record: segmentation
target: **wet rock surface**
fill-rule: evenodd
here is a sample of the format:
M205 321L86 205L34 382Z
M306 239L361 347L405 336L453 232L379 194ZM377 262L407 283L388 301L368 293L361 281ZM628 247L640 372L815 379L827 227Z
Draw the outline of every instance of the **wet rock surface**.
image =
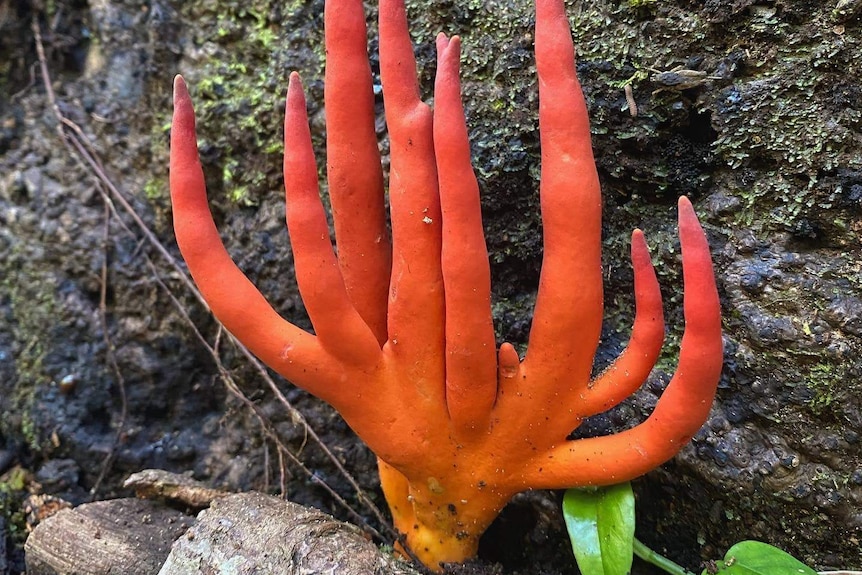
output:
M47 96L50 85L61 116L75 125L103 171L142 222L175 259L166 186L170 78L178 71L187 76L198 108L202 155L214 213L234 257L286 318L309 327L294 285L279 188L281 107L288 69L300 69L306 81L316 148L323 162L322 67L322 3L146 2L54 2L51 7L0 1L0 152L0 481L0 501L10 569L21 569L20 544L26 534L20 505L28 490L56 494L74 503L126 493L121 480L149 466L189 472L213 487L286 491L291 499L386 533L366 500L385 508L377 488L374 458L332 410L285 383L278 385L330 452L331 458L209 318L173 268L90 164L57 134L62 125ZM680 270L674 208L677 193L689 193L711 239L725 317L726 365L711 420L674 461L637 482L640 538L693 570L739 540L759 537L821 567L862 566L862 447L862 268L862 49L860 14L833 14L831 3L673 2L580 2L570 8L605 196L606 325L597 370L624 346L631 320L631 283L626 244L632 227L645 229L662 282L669 332L664 356L648 384L628 403L583 425L578 434L607 433L644 418L673 373L675 350L682 331ZM500 338L525 346L541 259L535 88L529 4L458 5L428 1L409 4L425 90L433 71L433 37L441 28L464 37L463 85L494 273L495 312ZM553 493L518 496L482 543L483 563L474 572L558 574L574 570ZM29 74L37 60L32 22L40 26L50 80ZM172 299L177 301L227 369L220 370ZM621 85L631 83L639 115L632 116ZM665 74L686 72L703 81L672 84ZM252 411L223 380L226 373L257 409ZM381 118L381 149L388 149ZM356 479L352 485L335 460Z

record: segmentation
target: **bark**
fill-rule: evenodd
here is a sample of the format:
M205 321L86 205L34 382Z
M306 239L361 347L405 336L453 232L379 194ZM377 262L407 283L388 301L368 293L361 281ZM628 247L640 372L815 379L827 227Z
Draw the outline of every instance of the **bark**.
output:
M171 543L193 523L193 518L185 515L180 511L168 508L147 500L131 499L120 499L84 504L74 509L66 509L41 522L30 535L25 545L27 575L100 574L148 575L157 573L170 549Z
M285 574L336 573L343 575L409 575L419 573L406 564L382 552L354 526L336 520L327 514L274 497L254 492L228 496L214 501L211 508L200 513L197 524L176 542L159 575L192 575L202 573L224 574L281 573Z

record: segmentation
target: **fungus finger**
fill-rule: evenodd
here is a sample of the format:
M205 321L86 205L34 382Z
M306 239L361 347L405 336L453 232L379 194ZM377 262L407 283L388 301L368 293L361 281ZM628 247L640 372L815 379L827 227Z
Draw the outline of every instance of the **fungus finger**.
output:
M672 458L685 444L688 438L678 441L663 429L658 429L649 419L636 427L611 435L564 441L554 446L536 459L525 472L524 482L536 489L562 489L574 486L580 487L610 485L631 480L644 474Z
M539 378L547 383L542 395L546 401L574 401L587 385L600 334L602 317L601 236L601 199L599 183L592 152L586 105L575 71L574 49L562 0L536 0L536 22L535 47L539 86L539 118L542 162L540 188L544 251L539 289L524 368L530 378Z
M441 219L432 130L432 116L430 108L420 100L413 49L409 35L404 5L402 0L382 0L379 7L380 61L387 123L390 136L390 153L389 192L393 249L392 279L390 286L388 313L388 351L398 356L411 359L411 372L423 375L409 378L417 387L417 394L430 404L445 408L444 371L444 300L442 276L440 265L441 241Z
M329 192L335 227L338 260L350 300L382 345L386 339L386 318L388 291L391 272L391 246L386 225L383 176L375 129L375 116L372 77L367 55L365 18L362 0L346 0L325 3L326 68L325 73L325 108L327 131L327 167Z
M685 442L696 432L707 418L721 373L723 362L723 348L720 304L707 239L689 200L684 196L679 199L679 232L682 250L684 286L684 306L685 328L681 343L677 368L667 388L662 395L650 419L655 419L654 425L666 429L665 434L680 442Z
M498 353L498 367L499 373L498 375L501 380L507 379L511 379L517 376L520 368L520 359L517 351L511 343L507 342L503 342L500 347Z
M330 369L330 360L315 337L281 318L232 260L222 242L208 206L204 178L198 154L193 106L184 80L178 75L174 82L174 109L171 133L170 158L170 185L174 230L180 250L194 280L216 318L239 340L263 361L283 375L317 395L325 396L324 389L336 379L336 370Z
M295 72L290 75L284 125L284 172L287 224L294 256L296 277L302 299L322 346L343 361L361 365L374 364L378 359L380 348L374 335L350 302L331 242L324 209L319 195L317 171L306 111L306 103L299 76Z
M497 396L494 408L496 410L503 410L502 405L504 405L504 397L513 398L517 398L517 391L521 373L521 364L519 355L513 344L504 341L499 347L497 360L498 370L497 376L498 380ZM508 403L513 404L518 402L510 400Z
M478 184L470 160L470 149L460 91L460 83L458 75L460 39L455 35L449 41L442 32L437 38L438 67L435 85L434 142L437 164L442 215L442 245L441 262L445 294L446 398L450 416L459 427L482 429L497 395L497 375L495 337L491 314L490 289L490 268L482 223Z
M721 371L723 359L720 306L707 239L687 198L679 199L679 230L683 256L685 330L682 340L677 370L649 418L638 426L615 435L570 441L552 448L537 460L528 474L538 488L559 488L572 485L603 485L626 481L644 473L670 459L691 439L708 417Z
M660 354L664 337L664 325L661 293L643 233L639 230L634 230L631 240L631 256L634 272L634 285L636 312L630 339L626 348L616 360L594 380L585 392L583 400L578 406L578 412L581 418L588 417L605 411L615 406L640 387L649 375Z

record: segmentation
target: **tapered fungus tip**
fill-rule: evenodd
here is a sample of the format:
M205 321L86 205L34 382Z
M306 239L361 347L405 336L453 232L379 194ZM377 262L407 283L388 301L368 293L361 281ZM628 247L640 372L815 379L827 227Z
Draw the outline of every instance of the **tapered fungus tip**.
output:
M173 88L173 105L174 107L172 125L173 131L176 131L178 135L183 134L187 134L183 137L194 139L194 113L190 95L186 84L182 76L178 74L174 77Z
M297 92L302 93L303 91L302 81L300 76L298 72L292 71L289 75L287 98L290 99L292 93L296 93Z
M678 222L682 243L697 241L695 238L702 238L705 245L706 240L698 218L691 201L685 196L681 196L678 201Z
M455 65L460 65L460 37L456 35L450 38L449 44L447 48L447 52L452 54L451 56L455 63Z
M174 77L173 86L174 102L185 97L188 97L188 90L185 82L183 78L179 73Z
M632 232L630 248L631 256L632 261L636 268L640 266L646 266L651 265L651 261L648 246L643 231L639 229L636 229Z
M520 363L520 359L517 351L511 343L505 342L500 345L498 356L498 361L499 373L502 378L509 379L514 378L518 373Z
M305 108L305 97L301 78L298 72L294 71L290 73L287 93L286 97L288 109L295 108L293 109Z
M690 215L694 215L694 210L690 200L685 196L680 196L678 200L678 208L681 218L684 212L686 216Z

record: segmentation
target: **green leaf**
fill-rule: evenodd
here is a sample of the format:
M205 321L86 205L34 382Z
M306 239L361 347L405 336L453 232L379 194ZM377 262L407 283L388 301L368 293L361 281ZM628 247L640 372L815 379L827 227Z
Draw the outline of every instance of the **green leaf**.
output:
M718 574L725 575L818 575L815 571L787 553L773 546L762 542L750 540L737 543L729 549L724 558L724 564L719 566ZM704 575L708 572L704 571Z
M627 575L631 569L633 554L633 542L635 522L634 496L629 482L600 488L570 489L565 493L563 501L563 513L576 560L582 575Z

